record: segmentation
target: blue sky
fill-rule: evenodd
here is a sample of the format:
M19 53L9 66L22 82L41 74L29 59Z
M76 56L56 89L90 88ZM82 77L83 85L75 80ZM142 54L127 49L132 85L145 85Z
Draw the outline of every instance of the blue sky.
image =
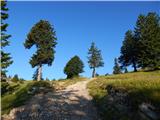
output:
M66 77L64 73L63 74L63 69L69 59L75 55L78 55L83 61L85 66L84 71L86 71L80 75L90 77L92 72L89 67L87 61L87 53L89 48L92 41L96 43L97 47L102 51L102 56L105 63L104 67L97 69L97 73L102 74L108 73L112 73L114 62L114 58L120 56L120 47L121 47L125 32L129 29L134 29L135 23L137 18L140 13L145 14L149 12L155 12L160 13L160 2L52 2L18 2L12 1L8 2L9 14L9 19L5 21L9 23L9 25L7 33L11 34L12 36L10 39L11 42L9 47L6 48L6 51L10 52L14 62L8 69L8 73L7 74L12 76L16 74L25 79L30 80L32 77L35 70L29 63L29 60L35 51L35 47L29 50L25 49L23 45L27 35L33 25L41 19L48 20L54 27L56 31L57 38L58 45L57 43L56 50L55 59L51 67L49 67L46 65L43 66L43 76L44 78L48 77L50 79L56 78L57 79Z

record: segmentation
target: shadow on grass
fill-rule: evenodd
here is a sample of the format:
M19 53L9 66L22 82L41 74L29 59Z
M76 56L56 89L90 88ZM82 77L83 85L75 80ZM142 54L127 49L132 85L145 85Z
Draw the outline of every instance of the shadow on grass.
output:
M24 105L26 101L28 101L36 92L38 92L40 91L36 91L35 93L31 94L28 94L28 90L29 91L34 87L38 87L36 88L43 87L48 88L50 87L49 83L48 83L44 81L37 82L36 81L26 84L22 84L19 89L15 91L11 94L9 94L5 96L3 96L1 100L1 103L2 107L1 105L2 114L9 113L11 109L12 109L19 106Z
M158 118L160 118L160 89L143 89L131 91L128 93L127 97L123 98L123 96L124 95L119 96L115 94L119 94L120 95L121 89L115 88L120 92L118 93L114 93L114 96L112 96L106 89L106 94L102 96L97 94L92 97L95 99L93 99L99 113L102 118L102 120L136 120L140 119L141 120L146 120L142 118L139 113L139 105L141 105L143 103L148 103L152 105L154 105L155 109L154 111ZM156 90L157 92L157 93L155 92ZM124 101L126 102L123 102Z

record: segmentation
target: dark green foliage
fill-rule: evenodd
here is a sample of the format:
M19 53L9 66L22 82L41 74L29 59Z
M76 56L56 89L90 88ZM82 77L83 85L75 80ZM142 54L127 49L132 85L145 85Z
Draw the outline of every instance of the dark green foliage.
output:
M6 82L1 82L1 95L4 95L8 90L9 84Z
M43 20L41 20L36 24L34 25L27 36L27 38L24 44L25 48L29 49L34 45L36 46L37 50L35 54L33 54L32 59L31 57L30 64L31 64L33 68L37 66L38 66L38 74L37 79L39 79L40 81L41 75L42 65L47 64L49 66L51 66L54 59L55 50L54 49L57 43L56 40L57 40L56 35L54 29L51 24L47 21Z
M137 45L138 47L138 42L135 40L133 32L130 30L128 30L125 35L125 40L124 38L123 44L121 48L121 56L119 57L119 61L122 65L122 67L125 67L131 65L134 67L134 71L137 71L138 53L138 50L139 52Z
M90 49L89 47L88 56L88 60L89 66L92 70L93 69L92 77L95 77L95 68L101 67L105 65L104 64L101 54L101 50L97 50L99 49L95 46L95 43L92 43Z
M135 32L135 38L138 40L139 44L139 60L138 62L140 67L145 68L158 69L160 66L160 17L155 13L149 13L145 16L146 15L139 15L139 16L136 23Z
M6 71L7 73L6 69L9 65L13 63L12 59L11 61L10 53L6 53L4 50L4 46L5 47L9 45L9 41L8 40L11 36L12 35L7 35L6 32L8 30L6 30L8 26L8 24L3 21L6 20L8 17L8 12L7 14L8 8L6 7L7 3L6 1L1 1L1 69L2 79L4 78Z
M113 74L121 74L122 73L121 70L120 66L119 66L117 58L115 58L114 61Z
M150 70L153 70L160 69L160 28L160 17L155 13L151 12L146 15L146 16L141 14L138 18L136 23L136 27L135 28L134 33L130 30L127 31L124 39L123 44L121 48L121 56L119 57L119 61L122 65L122 67L125 67L131 65L134 67L134 71L137 71L137 67L146 68Z
M13 82L18 82L19 80L17 73L15 76L14 74L14 77L10 80Z
M67 76L67 78L72 78L76 76L78 76L80 75L78 74L83 72L84 65L82 61L78 56L74 56L74 57L70 59L68 63L66 65L64 69L64 72Z

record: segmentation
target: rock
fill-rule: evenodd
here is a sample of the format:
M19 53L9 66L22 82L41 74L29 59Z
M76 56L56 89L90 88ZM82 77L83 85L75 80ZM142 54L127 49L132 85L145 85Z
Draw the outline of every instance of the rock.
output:
M73 113L79 116L85 116L87 114L85 112L78 110L74 110Z
M13 109L13 111L12 109L9 115L11 119L15 119L15 115L17 111L17 109Z
M153 110L154 106L151 105L146 103L142 103L139 107L140 111L147 117L152 120L159 120L160 118L160 116ZM151 108L152 108L152 109L151 110Z
M58 108L53 105L48 108L48 109L52 111L54 111Z
M32 87L31 90L27 91L28 94L34 94L38 91L38 87Z
M114 105L115 107L118 111L118 112L123 113L127 113L128 112L128 108L125 106L120 104L116 104Z
M70 99L68 100L74 101L78 101L78 98L74 96L72 96L68 98Z
M45 90L45 87L39 87L39 90Z

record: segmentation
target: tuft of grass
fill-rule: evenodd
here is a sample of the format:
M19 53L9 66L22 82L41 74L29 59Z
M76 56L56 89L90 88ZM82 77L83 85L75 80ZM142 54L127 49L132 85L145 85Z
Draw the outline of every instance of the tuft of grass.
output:
M6 114L10 112L9 111L15 107L21 106L21 105L25 104L25 102L29 100L33 95L29 94L28 95L28 91L32 89L32 87L44 87L49 88L51 87L49 83L45 81L38 81L40 82L34 81L31 81L27 82L23 84L20 85L19 89L15 89L14 93L12 90L12 94L7 94L3 96L2 96L1 100L1 104L2 114Z
M154 105L160 110L160 71L153 71L151 72L141 72L129 73L121 74L106 76L101 76L97 77L97 79L90 82L87 87L88 87L90 95L93 96L94 101L97 106L102 114L103 116L110 114L109 111L105 111L105 109L104 107L102 108L101 106L105 106L106 102L106 99L108 94L107 89L106 89L108 85L110 85L117 89L126 89L130 97L130 99L136 107L143 102L148 102ZM116 111L111 112L112 113ZM107 119L107 116L106 117Z

